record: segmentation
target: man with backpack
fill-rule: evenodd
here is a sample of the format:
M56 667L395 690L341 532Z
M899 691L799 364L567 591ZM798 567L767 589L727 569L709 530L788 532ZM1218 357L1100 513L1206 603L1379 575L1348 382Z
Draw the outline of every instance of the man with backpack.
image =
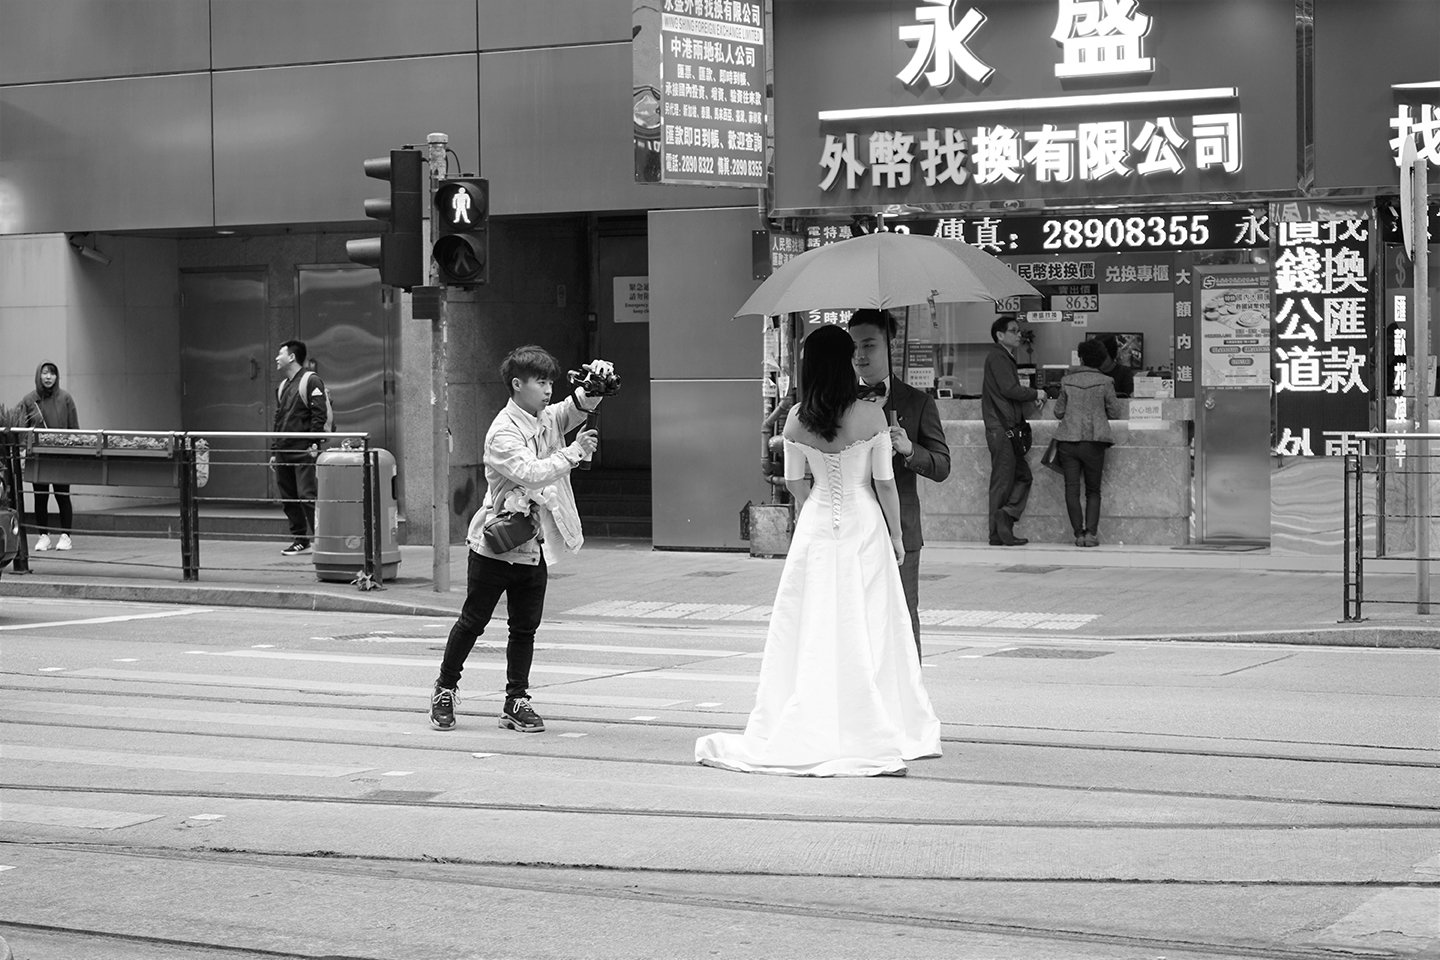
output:
M320 439L314 441L301 437L277 437L272 440L272 454L270 460L293 542L281 551L286 557L310 553L315 522L316 468ZM333 419L325 385L314 371L305 369L307 350L305 342L287 339L280 347L275 360L276 366L285 378L278 390L273 430L277 433L324 433L333 430Z

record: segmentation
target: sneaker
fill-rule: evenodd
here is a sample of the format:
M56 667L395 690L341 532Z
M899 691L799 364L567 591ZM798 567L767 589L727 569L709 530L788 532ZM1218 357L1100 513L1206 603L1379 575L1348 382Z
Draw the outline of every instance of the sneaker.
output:
M302 539L297 539L290 545L281 551L282 555L287 556L294 556L311 552L311 547L309 541Z
M459 699L458 690L435 685L433 693L430 714L430 724L437 730L449 730L454 728L456 724L454 709Z
M72 541L68 534L61 534L58 539L55 549L62 551L67 551L72 549Z
M545 728L543 719L533 710L529 696L506 700L499 721L499 727L527 733L543 732Z
M35 543L33 550L36 552L43 552L51 549L51 540L48 534L41 534Z

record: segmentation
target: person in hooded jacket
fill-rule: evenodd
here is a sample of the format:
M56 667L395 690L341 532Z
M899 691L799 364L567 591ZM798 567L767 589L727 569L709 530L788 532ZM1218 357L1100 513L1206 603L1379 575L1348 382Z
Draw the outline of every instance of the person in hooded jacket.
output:
M26 416L26 425L33 428L79 429L77 409L71 394L60 387L58 365L46 360L37 367L35 378L36 389L24 397L20 405ZM34 506L34 523L40 534L33 549L42 552L52 548L51 528L49 521L49 499L53 489L59 516L59 533L52 546L59 550L69 550L73 547L70 535L73 523L73 512L69 484L54 484L35 482L33 486Z
M1106 448L1114 443L1109 419L1124 419L1125 412L1118 400L1114 380L1101 371L1102 365L1110 358L1105 346L1097 339L1080 342L1077 349L1082 365L1080 370L1068 374L1062 379L1054 410L1060 421L1055 433L1058 457L1065 480L1065 500L1077 547L1099 546L1098 531L1101 503L1101 488ZM1082 474L1086 493L1085 507L1082 515L1080 496Z

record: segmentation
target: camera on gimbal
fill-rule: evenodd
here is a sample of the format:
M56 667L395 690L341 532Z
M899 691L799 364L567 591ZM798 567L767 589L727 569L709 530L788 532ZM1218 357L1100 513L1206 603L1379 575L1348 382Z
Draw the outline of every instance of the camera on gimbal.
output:
M617 374L599 374L593 371L587 363L581 369L568 371L568 379L573 386L583 389L587 397L600 398L612 396L619 392L621 380Z

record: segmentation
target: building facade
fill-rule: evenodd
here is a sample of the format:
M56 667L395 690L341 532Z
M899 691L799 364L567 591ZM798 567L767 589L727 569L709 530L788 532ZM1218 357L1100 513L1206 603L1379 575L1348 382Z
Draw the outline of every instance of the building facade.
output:
M361 161L444 131L458 172L487 176L492 187L491 283L454 297L448 347L451 460L448 537L457 539L480 499L483 431L507 394L495 368L508 348L538 341L569 367L598 354L616 362L626 387L606 405L595 481L649 494L649 532L657 548L746 549L738 517L746 503L771 498L759 425L781 386L765 364L766 324L730 316L757 284L756 236L814 244L872 228L938 232L981 244L1050 289L1033 347L1038 378L1090 333L1133 334L1140 367L1168 385L1164 415L1168 470L1228 466L1218 497L1249 506L1208 535L1291 536L1300 549L1326 549L1334 534L1295 506L1336 478L1322 434L1360 430L1352 414L1301 404L1290 434L1270 410L1282 347L1275 285L1282 222L1365 221L1363 368L1350 391L1373 427L1393 416L1375 376L1388 324L1404 324L1404 266L1394 252L1395 141L1404 126L1440 173L1440 7L1429 0L923 0L776 0L767 4L766 190L636 183L637 93L632 39L645 15L719 13L689 0L0 0L0 399L28 392L38 361L57 361L88 426L139 429L268 430L275 386L270 360L283 339L306 338L335 394L339 427L366 430L400 462L406 540L430 541L430 321L412 318L410 300L345 258L344 241L376 233L361 208L385 187L362 176ZM964 424L969 362L986 317L967 308L907 324L896 368L954 404L946 418ZM1206 301L1191 288L1208 270L1265 305L1265 336L1206 368ZM1158 543L1207 538L1203 483L1192 504L1188 476L1164 505L1136 504L1136 518ZM926 494L933 538L974 539L964 476ZM273 497L264 470L234 471L206 493L239 502ZM649 322L637 322L616 291L648 278ZM1219 445L1236 422L1255 426L1237 454ZM1291 256L1326 256L1300 227ZM1205 420L1207 398L1232 416Z

